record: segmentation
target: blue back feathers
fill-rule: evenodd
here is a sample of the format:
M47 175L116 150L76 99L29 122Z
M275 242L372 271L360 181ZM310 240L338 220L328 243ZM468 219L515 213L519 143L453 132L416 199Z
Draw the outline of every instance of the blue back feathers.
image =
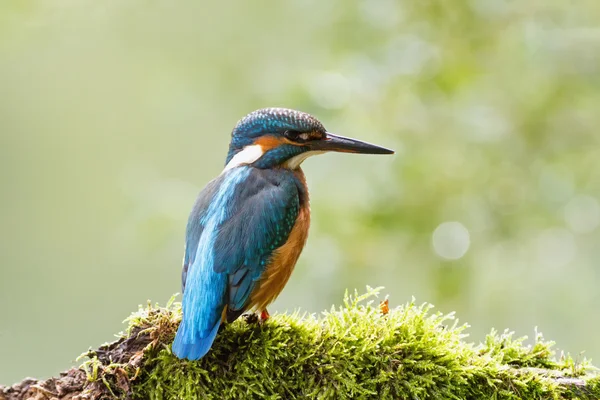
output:
M228 172L223 178L206 209L202 211L200 216L199 210L193 215L197 220L189 222L188 226L192 225L194 230L196 225L202 229L199 235L193 232L191 236L195 238L199 236L199 240L189 243L190 251L186 250L186 258L192 262L192 268L186 268L185 284L193 290L184 290L183 301L185 305L183 318L173 345L173 352L181 358L196 359L203 356L208 350L218 330L222 311L224 305L222 293L227 283L227 277L222 274L214 274L214 246L217 239L218 228L228 215L228 202L235 192L236 185L244 180L250 171L246 168L237 168ZM208 303L213 307L207 307Z
M273 251L285 243L294 224L300 208L298 182L293 173L286 171L259 170L252 168L247 168L253 171L238 189L237 196L240 206L237 213L221 226L216 244L215 272L229 274L228 308L233 311L244 311L249 295L265 268Z
M304 188L292 172L284 169L271 170L242 166L227 171L214 180L200 193L188 222L183 274L183 316L172 349L179 358L198 359L203 357L212 345L222 319L223 311L227 306L227 319L236 319L247 307L250 294L268 263L272 252L286 242L297 217Z

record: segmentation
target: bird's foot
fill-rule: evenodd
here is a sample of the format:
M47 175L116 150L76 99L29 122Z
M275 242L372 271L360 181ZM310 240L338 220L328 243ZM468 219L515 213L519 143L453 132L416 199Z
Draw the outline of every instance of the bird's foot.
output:
M257 324L261 325L265 323L270 317L270 315L266 309L260 312L260 314L255 313L251 313L245 314L243 315L247 324Z
M266 309L265 309L261 311L259 319L259 323L261 323L261 324L267 321L270 317L270 315Z

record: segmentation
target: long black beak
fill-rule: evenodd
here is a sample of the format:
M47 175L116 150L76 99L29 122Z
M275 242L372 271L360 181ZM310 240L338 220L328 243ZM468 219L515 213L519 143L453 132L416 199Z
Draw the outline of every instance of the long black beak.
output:
M332 134L333 133L327 132L325 138L309 142L312 150L319 151L329 151L353 153L372 154L392 154L395 152L389 149L365 142L354 139Z

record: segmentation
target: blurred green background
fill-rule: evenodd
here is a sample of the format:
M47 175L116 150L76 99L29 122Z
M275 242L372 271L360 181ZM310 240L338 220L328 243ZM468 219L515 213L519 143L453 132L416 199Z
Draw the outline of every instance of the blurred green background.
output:
M222 169L232 126L246 113L265 106L284 106L313 113L332 131L397 149L396 157L330 155L311 158L304 165L312 193L313 224L308 244L291 281L270 311L301 309L316 313L340 301L345 289L384 285L392 304L428 301L472 324L470 340L480 341L492 327L515 329L518 335L532 335L536 326L566 351L600 360L600 228L600 1L569 2L548 0L394 1L318 0L235 2L108 0L19 0L0 3L0 219L0 383L9 384L26 376L47 377L69 367L81 352L110 339L124 327L120 322L148 298L163 303L179 289L185 221L198 191Z

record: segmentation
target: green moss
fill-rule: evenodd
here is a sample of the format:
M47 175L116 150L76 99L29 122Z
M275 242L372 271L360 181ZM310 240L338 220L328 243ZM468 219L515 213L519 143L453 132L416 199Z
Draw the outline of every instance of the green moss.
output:
M325 312L319 319L312 315L275 315L264 324L250 324L241 319L222 328L210 352L200 361L181 360L172 355L170 347L180 316L180 305L176 303L164 308L147 307L130 318L129 335L148 335L153 340L146 347L131 388L134 397L156 399L186 398L191 399L266 398L272 399L317 398L482 399L600 399L600 379L587 362L576 363L569 357L553 358L552 344L537 333L534 345L528 346L508 332L488 335L484 344L476 346L465 341L465 325L459 325L454 316L432 312L432 306L427 304L418 306L413 303L390 309L386 315L372 302L377 290L370 290L365 296L346 296L343 307Z

